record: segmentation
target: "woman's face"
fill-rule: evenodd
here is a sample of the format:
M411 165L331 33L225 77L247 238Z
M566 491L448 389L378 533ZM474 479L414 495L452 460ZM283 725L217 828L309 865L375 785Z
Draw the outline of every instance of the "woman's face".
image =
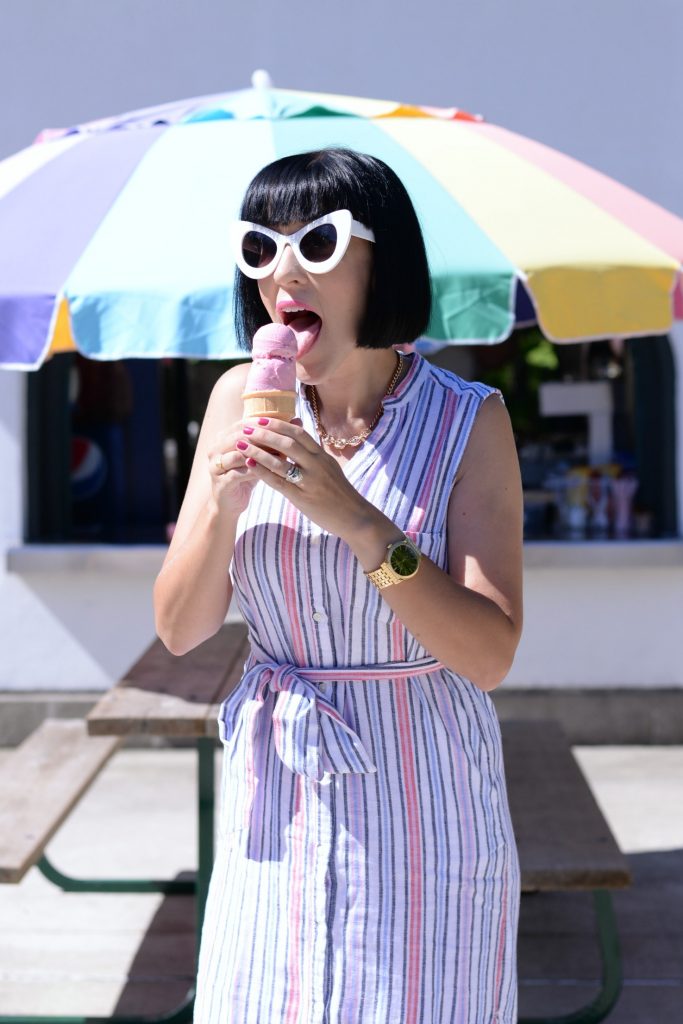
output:
M324 274L309 274L298 262L291 246L286 246L273 273L258 281L260 297L273 322L288 324L296 334L298 347L297 370L299 378L305 382L313 383L331 374L357 347L358 330L364 314L372 267L372 243L352 236L344 256L334 269ZM283 234L290 234L302 227L303 223L296 222L275 228Z

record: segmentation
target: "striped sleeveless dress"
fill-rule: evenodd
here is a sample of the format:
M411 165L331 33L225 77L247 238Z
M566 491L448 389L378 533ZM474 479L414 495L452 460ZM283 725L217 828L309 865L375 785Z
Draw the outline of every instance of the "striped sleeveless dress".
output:
M241 683L219 709L223 764L217 848L200 949L194 1024L514 1024L516 1020L516 938L520 888L519 867L506 796L499 727L490 697L465 678L443 667L408 633L366 577L348 546L303 516L287 499L260 483L240 519L231 573L237 598L250 632L251 651ZM389 399L379 425L343 469L352 485L403 529L436 564L447 567L446 523L448 500L477 410L494 389L464 380L413 355L410 370ZM317 437L308 403L300 396L299 407L306 431Z

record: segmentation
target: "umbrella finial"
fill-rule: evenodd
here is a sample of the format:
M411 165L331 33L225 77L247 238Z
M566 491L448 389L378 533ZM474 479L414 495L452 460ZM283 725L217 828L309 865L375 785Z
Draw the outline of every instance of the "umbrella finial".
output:
M251 80L252 87L256 89L267 89L273 87L273 83L270 75L268 71L263 69L257 69L252 73Z

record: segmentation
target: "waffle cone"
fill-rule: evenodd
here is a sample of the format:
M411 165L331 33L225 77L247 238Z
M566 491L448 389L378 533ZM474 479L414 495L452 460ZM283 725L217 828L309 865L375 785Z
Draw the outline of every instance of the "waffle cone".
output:
M253 392L247 392L242 395L244 403L244 417L257 417L264 416L288 422L296 416L296 400L297 396L295 391L268 390Z

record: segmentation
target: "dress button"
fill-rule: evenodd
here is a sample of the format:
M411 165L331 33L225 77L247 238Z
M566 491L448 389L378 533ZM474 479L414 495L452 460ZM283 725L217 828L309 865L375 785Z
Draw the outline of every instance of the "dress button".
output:
M324 621L326 617L324 613L319 611L314 611L312 617L314 621L319 622Z

